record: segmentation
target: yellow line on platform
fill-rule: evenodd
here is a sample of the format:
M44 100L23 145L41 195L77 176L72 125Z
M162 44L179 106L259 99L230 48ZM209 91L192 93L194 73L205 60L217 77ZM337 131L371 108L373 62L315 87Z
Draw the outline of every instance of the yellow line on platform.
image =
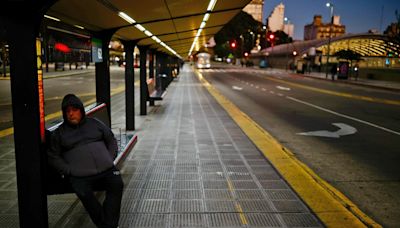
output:
M247 225L248 223L248 222L245 216L244 215L243 210L241 206L238 202L233 202L235 203L235 207L236 211L240 214L239 215L242 225ZM229 191L233 194L234 192L234 188L230 180L227 180L228 187Z
M347 93L343 93L324 89L317 88L309 86L297 84L298 83L289 82L280 79L268 77L262 77L262 78L280 83L283 83L295 87L309 90L314 91L331 95L339 96L349 98L367 101L371 102L387 104L392 105L400 105L400 101L398 100L393 100L377 98L370 97L358 95L355 95Z
M303 163L297 159L293 153L283 146L272 136L230 101L226 98L206 80L203 78L202 74L196 71L197 76L204 86L209 92L226 111L264 155L273 165L294 190L327 227L382 227L366 215L359 208L340 192L321 178Z
M62 112L60 111L58 111L45 116L45 121L48 121L56 118L60 118L62 116ZM0 138L8 136L13 134L14 132L13 127L3 130L0 131ZM125 86L119 86L111 91L111 96L122 92L125 90ZM84 106L86 106L95 102L96 100L97 99L93 98L89 100L85 102L84 101ZM87 93L85 94L79 94L78 97L84 96L88 96L91 95ZM135 86L137 83L138 82L135 82ZM93 95L95 95L94 92Z

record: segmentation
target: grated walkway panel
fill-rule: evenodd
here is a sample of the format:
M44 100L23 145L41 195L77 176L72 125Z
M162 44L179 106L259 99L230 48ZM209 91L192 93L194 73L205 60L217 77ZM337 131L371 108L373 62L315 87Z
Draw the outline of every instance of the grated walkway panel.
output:
M135 118L143 118L141 128L136 132L139 140L128 158L122 171L125 184L125 188L121 210L120 227L172 228L179 227L224 227L228 228L269 227L324 227L309 210L260 152L207 91L200 84L191 71L182 71L178 82L174 82L169 86L167 95L160 106L155 106L149 115ZM87 227L90 221L83 210L75 210L68 219L84 222L80 226L73 222L74 227ZM60 205L52 204L50 206L62 211L66 209Z

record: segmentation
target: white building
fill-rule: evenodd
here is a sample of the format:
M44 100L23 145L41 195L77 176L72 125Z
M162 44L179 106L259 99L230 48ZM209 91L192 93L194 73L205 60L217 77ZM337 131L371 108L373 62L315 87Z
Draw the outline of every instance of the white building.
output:
M264 1L262 0L252 0L244 9L243 7L243 11L253 16L254 19L262 23L263 13L263 9Z
M294 25L289 22L285 23L285 17L284 15L285 7L282 2L278 5L277 5L271 13L267 20L267 24L269 29L269 31L275 32L279 30L284 31L289 37L293 37L294 31Z
M285 25L284 23L283 30L289 37L293 37L294 33L294 25L290 23L286 24Z
M284 20L284 13L285 7L282 2L279 5L275 7L275 8L271 13L267 20L268 24L267 22L270 31L275 32L279 30L283 30Z

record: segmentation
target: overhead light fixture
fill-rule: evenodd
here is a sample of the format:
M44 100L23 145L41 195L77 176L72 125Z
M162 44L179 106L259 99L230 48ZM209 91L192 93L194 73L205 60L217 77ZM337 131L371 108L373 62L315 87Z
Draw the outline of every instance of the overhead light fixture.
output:
M203 29L201 27L197 32L196 37L199 37L200 36Z
M207 10L208 11L212 11L214 8L217 1L218 0L210 0Z
M135 24L136 22L136 21L125 13L123 12L119 12L118 15L126 21L131 24Z
M151 37L151 38L158 43L161 43L161 41L158 37L154 36Z
M204 16L203 21L206 22L207 22L210 16L210 13L206 13Z
M48 15L44 15L44 17L55 21L61 21L61 20L55 17L50 16Z
M157 37L150 32L151 31L146 30L146 28L140 24L138 24L135 20L125 13L123 12L118 12L118 15L123 19L131 24L134 24L135 27L146 35L148 36L156 42L164 47L172 53L178 57L182 59L182 57L181 56L177 54L178 53L164 43Z
M86 29L82 26L78 25L73 25L76 27L80 29Z
M193 50L198 40L199 35L200 36L203 29L206 25L206 23L208 20L210 16L210 12L212 12L216 4L217 0L210 0L209 4L207 8L207 12L206 12L200 25L199 30L198 30L195 38L191 47L189 51L188 56L191 56Z
M142 25L138 24L136 24L135 27L141 31L144 32L146 30Z
M152 33L147 30L144 31L144 32L147 36L151 37L154 35Z

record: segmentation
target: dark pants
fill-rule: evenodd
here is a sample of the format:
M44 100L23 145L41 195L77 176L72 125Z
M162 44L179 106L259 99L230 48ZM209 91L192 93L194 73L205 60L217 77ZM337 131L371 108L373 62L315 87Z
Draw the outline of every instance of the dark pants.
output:
M116 228L118 225L120 214L120 208L123 189L123 182L119 170L115 167L100 174L88 177L70 177L70 181L73 189L87 211L94 223L100 228ZM105 190L106 194L104 201L102 204L98 201L94 194L94 190L99 190Z

